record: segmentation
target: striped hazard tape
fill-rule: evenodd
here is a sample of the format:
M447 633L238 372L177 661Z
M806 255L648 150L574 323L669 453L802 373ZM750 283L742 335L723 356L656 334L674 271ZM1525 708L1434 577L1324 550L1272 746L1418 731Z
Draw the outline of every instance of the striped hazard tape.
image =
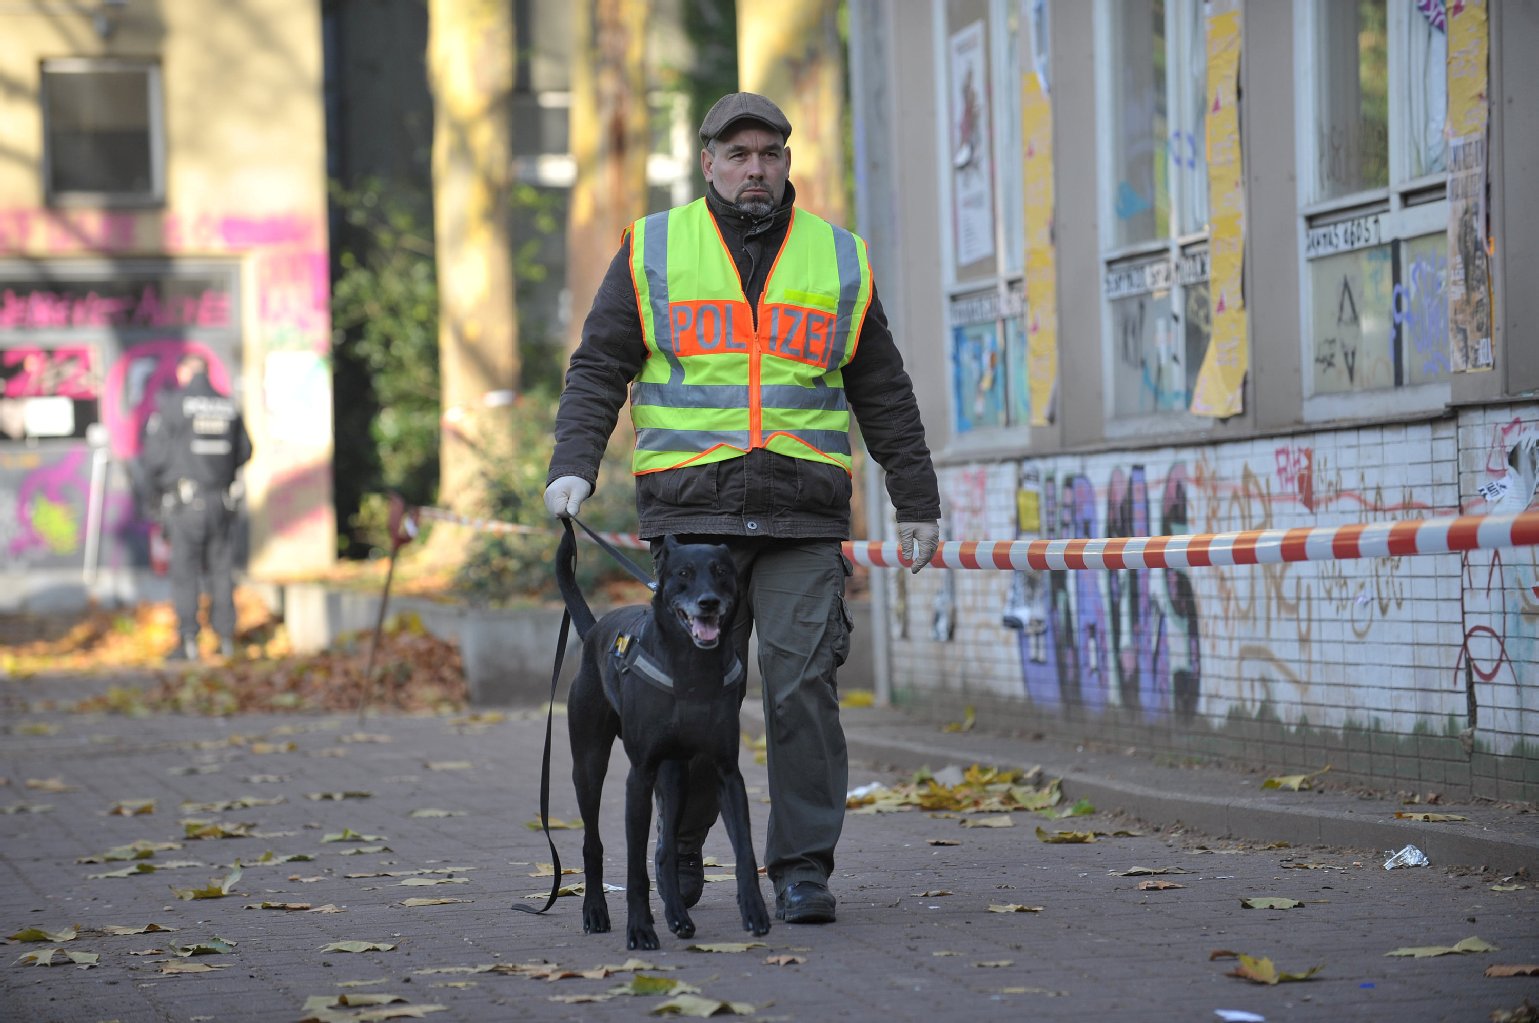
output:
M430 507L407 508L401 522L408 539L415 537L419 520L444 522L463 526L477 531L499 534L538 535L555 537L560 531L546 527L534 527L492 519L463 516L444 508ZM642 550L650 550L650 544L632 535L623 533L595 531L597 535L614 546Z
M1539 509L1504 515L1448 517L1326 527L1253 530L1202 534L1088 539L943 541L929 564L937 568L997 570L1112 570L1225 566L1419 555L1539 545ZM405 542L416 535L418 520L446 522L489 533L555 535L552 529L465 516L439 507L405 508L399 519ZM845 541L842 550L853 563L870 568L907 567L895 541ZM617 547L648 551L651 544L626 533L598 532L598 536Z
M1018 541L948 541L941 544L930 564L942 568L1010 570L1077 570L1205 567L1415 555L1539 545L1539 509L1506 515L1450 517L1328 527L1257 530L1174 536ZM874 568L903 567L897 542L845 542L845 554L856 564Z

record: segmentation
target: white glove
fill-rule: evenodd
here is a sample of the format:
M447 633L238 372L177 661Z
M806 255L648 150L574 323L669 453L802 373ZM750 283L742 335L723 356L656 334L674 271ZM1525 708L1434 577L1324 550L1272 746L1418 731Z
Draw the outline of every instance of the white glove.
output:
M930 561L938 547L939 539L939 526L937 521L927 522L899 522L897 526L900 549L904 560L910 562L912 572L916 573Z
M576 517L582 503L592 492L592 486L582 478L574 476L564 476L558 478L549 485L544 492L544 502L551 515L560 518Z

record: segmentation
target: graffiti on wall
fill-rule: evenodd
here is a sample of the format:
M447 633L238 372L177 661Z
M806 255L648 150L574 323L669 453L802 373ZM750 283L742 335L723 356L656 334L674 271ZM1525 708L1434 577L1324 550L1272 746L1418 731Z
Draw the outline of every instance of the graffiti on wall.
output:
M266 356L255 369L267 416L259 417L258 460L286 466L269 486L293 488L269 498L276 514L264 539L296 540L281 556L329 560L332 551L329 473L330 414L329 287L324 218L296 213L246 215L208 212L0 209L0 250L28 257L24 271L0 282L0 439L43 439L39 463L22 469L19 453L0 444L0 550L15 550L26 566L79 564L86 492L64 485L61 466L67 459L88 488L92 460L85 429L100 421L114 459L123 467L135 458L158 391L174 384L174 363L182 351L199 351L210 359L212 381L218 389L237 393L244 352ZM143 563L143 528L121 470L109 472L102 552L103 564ZM72 271L54 259L121 258L109 271ZM254 469L257 489L266 489L266 464ZM236 275L252 284L248 294L235 287ZM240 336L254 325L257 338Z
M1322 650L1317 633L1321 620L1343 623L1348 640L1365 640L1380 622L1404 619L1410 594L1410 558L1393 558L1180 569L1015 572L1002 610L1001 623L1016 632L1024 690L1031 702L1054 711L1098 713L1117 707L1145 722L1192 719L1208 694L1252 709L1268 704L1308 705ZM1157 470L1139 463L1057 477L1044 466L1031 464L1021 471L1017 536L1027 539L1072 539L1258 530L1339 521L1384 521L1436 513L1422 492L1381 482L1370 470L1344 471L1328 451L1292 442L1273 446L1268 460L1221 469L1211 448ZM1224 665L1222 678L1205 685L1204 664Z

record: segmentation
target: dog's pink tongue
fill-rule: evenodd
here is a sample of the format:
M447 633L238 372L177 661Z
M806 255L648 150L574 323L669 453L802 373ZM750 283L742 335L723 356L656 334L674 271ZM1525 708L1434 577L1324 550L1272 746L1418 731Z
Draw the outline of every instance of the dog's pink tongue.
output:
M710 621L697 618L691 618L690 623L692 638L698 643L714 643L719 637L720 627L718 621Z

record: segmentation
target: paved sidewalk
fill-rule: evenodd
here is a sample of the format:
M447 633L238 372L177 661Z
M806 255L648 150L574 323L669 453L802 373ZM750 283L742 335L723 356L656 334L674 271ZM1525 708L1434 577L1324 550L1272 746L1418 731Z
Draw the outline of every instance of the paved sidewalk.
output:
M666 1000L661 994L582 1003L642 974L687 982L709 998L749 1004L763 1020L1216 1020L1215 1009L1245 1009L1271 1020L1486 1020L1491 1010L1539 1000L1539 978L1486 979L1488 964L1539 962L1539 885L1495 892L1503 873L1473 868L1532 856L1533 817L1486 807L1434 808L1480 819L1449 825L1386 823L1396 806L1331 793L1258 793L1259 780L973 733L947 735L884 710L847 712L856 784L900 781L895 766L1038 763L1063 776L1066 795L1139 815L1141 823L1107 813L1061 820L1015 813L1013 828L964 827L964 821L916 812L849 816L833 886L840 898L839 923L825 927L777 925L756 949L718 953L687 950L690 944L743 941L729 882L707 884L689 943L665 934L658 952L627 953L622 932L583 936L578 899L563 897L546 917L509 912L513 901L538 907L550 881L529 875L548 854L543 836L524 825L536 817L544 714L531 710L502 719L369 717L118 718L20 710L17 701L62 691L51 684L6 682L0 801L8 811L0 835L0 928L81 929L74 941L11 945L0 968L0 1018L33 1021L300 1021L308 997L392 993L417 1006L444 1005L431 1020L629 1020L644 1018ZM1233 962L1208 958L1217 949L1272 957L1284 971L1323 966L1314 980L1268 987L1225 976ZM606 792L604 834L613 882L623 882L623 756L617 748ZM144 860L155 872L91 879L133 862L81 863L134 841L181 843ZM1433 851L1433 867L1385 872L1377 863L1385 834ZM552 816L575 819L563 722L557 718ZM1500 947L1498 952L1425 958L1385 957L1396 947L1452 944L1473 935ZM100 956L94 969L16 965L17 957L47 946ZM226 898L182 901L170 889L206 886L240 860L245 870ZM1455 830L1481 835L1492 837L1464 867L1436 852ZM765 772L744 749L757 846L763 846ZM1039 842L1037 829L1143 832L1079 845ZM217 821L249 837L185 840L183 819ZM1160 878L1183 888L1141 891L1132 866L1183 870ZM1287 896L1305 904L1289 911L1242 909L1241 898ZM579 863L580 831L555 832L564 865ZM650 963L599 977L562 976L635 957ZM221 937L232 950L180 959L170 952ZM550 978L481 969L532 963L558 967ZM394 945L394 949L346 953L321 950L339 940ZM108 812L124 801L155 799L153 814L121 816ZM730 846L717 828L705 852L730 864ZM175 931L118 935L100 929L154 923ZM341 912L247 908L265 903L304 903ZM166 966L222 966L209 973L165 974ZM1038 912L989 912L991 903L1042 907ZM63 792L27 788L27 780L58 779ZM438 905L402 905L412 897L464 900ZM234 800L251 800L244 808L185 807ZM611 915L623 922L623 896L613 894ZM310 857L262 865L263 855ZM1315 845L1371 841L1367 848Z

